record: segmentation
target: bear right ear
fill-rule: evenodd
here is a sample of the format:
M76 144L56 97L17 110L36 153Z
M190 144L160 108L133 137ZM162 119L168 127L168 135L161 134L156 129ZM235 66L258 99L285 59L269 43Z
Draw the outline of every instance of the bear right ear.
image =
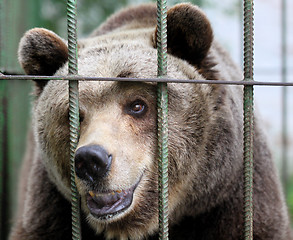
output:
M167 49L168 53L185 60L189 62L190 64L200 66L200 65L207 55L212 43L213 39L213 33L210 22L202 11L198 7L188 3L181 3L183 4L178 4L171 8L167 12ZM157 30L156 28L154 39L155 48L156 47L157 35Z
M65 41L53 32L43 28L34 28L25 33L20 42L18 51L19 61L26 74L31 75L46 75L50 76L54 74L68 59L68 49ZM45 86L48 81L39 81L41 80L35 82L40 89L40 90Z

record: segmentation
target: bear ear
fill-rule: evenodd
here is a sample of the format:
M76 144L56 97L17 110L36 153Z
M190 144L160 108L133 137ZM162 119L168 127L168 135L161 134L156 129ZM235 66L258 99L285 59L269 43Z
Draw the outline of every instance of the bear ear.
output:
M25 33L20 42L18 51L19 61L26 74L31 75L46 75L51 76L67 61L68 57L68 49L65 41L53 32L46 29L40 28L34 28ZM47 81L36 81L37 86L38 86L42 89L46 85Z
M199 65L207 55L212 43L213 39L213 32L209 21L206 16L198 7L191 4L185 3L181 3L183 4L178 4L168 10L167 15L167 49L168 53L185 60L194 65ZM155 37L155 41L157 37L157 30L156 28Z

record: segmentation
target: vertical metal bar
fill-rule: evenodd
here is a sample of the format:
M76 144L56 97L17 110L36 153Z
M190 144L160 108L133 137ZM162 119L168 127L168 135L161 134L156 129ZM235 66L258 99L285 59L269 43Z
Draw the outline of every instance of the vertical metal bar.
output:
M159 201L159 239L164 240L168 240L168 100L167 83L158 83L158 151L158 167L159 175L158 179ZM158 65L158 77L163 77L167 75L167 0L157 0L157 43Z
M79 129L79 99L78 80L69 81L69 113L70 135L70 155L71 177L71 187L72 195L71 193L72 215L72 240L81 239L80 213L80 199L75 182L75 178L74 159L75 151L78 143ZM68 46L69 56L68 62L69 75L78 75L77 50L77 31L76 8L76 0L68 0L67 3L68 42Z
M244 240L253 240L253 128L253 86L245 86L244 89L243 105L244 111ZM254 45L253 38L254 34L253 27L253 0L244 0L244 81L253 81L253 49Z
M6 91L5 87L6 83L6 81L2 80L0 82L0 239L5 239L6 236L5 231L5 224L4 226L6 212L5 214L5 202L4 198L5 194L5 169L4 156L3 152L5 148L4 147L4 126L5 122L4 111L4 94ZM4 38L3 24L4 22L4 0L0 0L0 71L4 69L3 64L4 66L3 61L4 57L3 50L4 44L3 46ZM2 75L1 71L0 73L0 77Z
M0 83L0 239L6 239L8 234L8 226L7 222L8 216L8 210L7 206L9 206L8 201L7 186L8 188L7 179L8 179L7 172L7 116L7 81L3 79ZM1 72L0 75L1 77Z
M288 107L288 96L287 89L284 85L284 87L282 87L282 157L281 155L282 163L282 177L285 194L287 195L288 189L288 170L287 172L288 164L288 120L288 115L287 111ZM281 12L281 42L282 46L281 53L281 70L282 82L287 82L287 12L286 8L287 6L287 2L286 0L282 0L281 5L282 3Z
M4 23L7 24L5 20L5 17L4 12L5 14L4 5L4 0L0 0L0 71L4 71L4 61L5 57L4 44L5 35L4 30Z

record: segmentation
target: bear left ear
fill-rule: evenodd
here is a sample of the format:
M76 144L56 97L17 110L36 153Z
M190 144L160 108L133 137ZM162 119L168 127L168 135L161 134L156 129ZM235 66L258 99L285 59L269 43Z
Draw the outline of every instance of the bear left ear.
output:
M46 75L51 76L67 61L68 57L68 49L65 41L53 32L43 28L34 28L25 33L20 42L18 51L19 61L26 74L31 75ZM48 81L36 81L36 85L41 89L45 86Z
M209 21L206 16L198 7L191 4L185 3L181 3L183 4L178 4L168 10L167 15L167 49L168 53L185 60L189 62L190 64L199 65L207 55L212 43L213 39L213 32ZM155 34L155 41L157 38L157 28Z

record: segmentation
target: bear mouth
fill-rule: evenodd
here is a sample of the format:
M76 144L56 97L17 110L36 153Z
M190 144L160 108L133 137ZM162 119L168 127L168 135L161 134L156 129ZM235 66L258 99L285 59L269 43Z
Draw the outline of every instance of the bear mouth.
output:
M124 190L125 189L106 192L100 192L92 190L88 192L86 197L87 203L88 208L90 212L96 219L103 220L108 220L121 213L128 209L131 205L133 200L133 194L141 179L140 177L139 181L134 185L128 189Z

